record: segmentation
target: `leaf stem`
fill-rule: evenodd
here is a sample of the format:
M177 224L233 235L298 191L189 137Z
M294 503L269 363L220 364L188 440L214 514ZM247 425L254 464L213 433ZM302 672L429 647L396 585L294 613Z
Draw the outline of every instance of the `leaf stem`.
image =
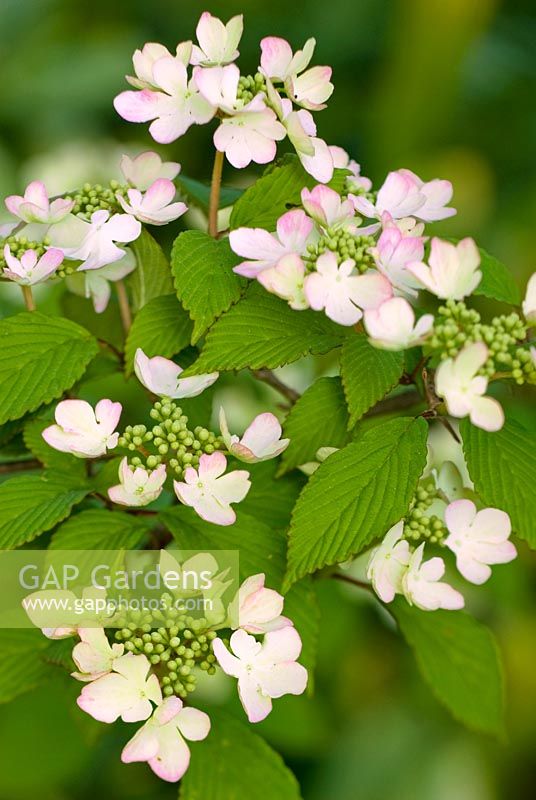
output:
M35 311L36 307L32 291L31 286L27 285L21 285L22 294L26 307L28 311Z
M129 302L128 295L125 284L123 280L117 280L115 284L119 305L121 320L125 334L128 334L132 323L132 317Z
M277 377L271 370L263 368L251 371L254 377L272 387L288 400L292 405L301 397L300 393L296 391L281 381Z
M347 575L340 573L335 572L331 574L331 577L336 580L343 582L348 583L362 589L364 589L370 592L373 592L371 585Z
M208 218L208 232L211 237L217 238L218 234L218 230L217 219L220 197L221 184L223 168L224 153L216 149L215 155L211 183Z

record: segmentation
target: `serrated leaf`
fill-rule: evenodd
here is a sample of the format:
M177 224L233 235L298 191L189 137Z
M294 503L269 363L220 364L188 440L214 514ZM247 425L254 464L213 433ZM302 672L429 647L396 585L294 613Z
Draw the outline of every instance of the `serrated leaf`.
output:
M240 298L245 281L233 272L232 268L240 262L240 258L231 251L228 240L216 240L201 231L186 231L178 236L174 243L171 257L175 288L178 297L194 322L194 328L191 341L195 343L218 317Z
M68 473L71 477L76 476L83 484L86 474L84 461L67 453L63 453L49 446L42 436L43 430L54 422L52 410L47 415L29 420L24 427L23 439L26 446L37 459L46 467L52 468L56 471Z
M324 566L339 563L360 552L374 539L381 536L406 513L417 482L425 466L427 426L423 419L400 418L376 426L331 456L317 469L302 492L294 509L289 536L288 569L285 585L290 586L294 581Z
M125 371L128 376L132 373L135 353L138 347L142 349L148 357L159 356L170 358L189 344L192 332L192 324L188 315L178 301L174 293L153 298L143 306L135 317L127 338L125 350Z
M144 227L140 237L130 245L136 257L137 265L136 269L129 275L128 280L132 295L132 301L135 312L139 310L154 297L173 293L173 284L169 262L161 247Z
M258 227L270 230L275 230L277 219L291 207L300 205L302 188L312 189L318 182L305 171L295 155L286 155L281 164L269 168L242 196L235 204L230 219L231 230L240 227ZM333 178L328 185L338 191L342 190L347 170L335 170Z
M291 442L281 456L280 475L298 466L314 460L318 449L324 446L340 448L347 442L348 415L340 378L336 377L322 377L310 386L292 407L284 424L284 437L289 438Z
M470 424L469 420L462 420L460 426L463 442L464 453L471 478L480 497L487 506L499 508L509 513L515 534L527 541L531 548L536 549L536 515L535 511L536 495L536 436L533 431L528 431L514 421L507 421L502 429L492 434Z
M209 736L201 743L193 745L190 766L181 783L180 800L251 800L262 796L262 800L300 800L300 790L295 777L285 765L281 757L257 734L253 732L251 726L242 723L216 709L210 708L211 728Z
M210 198L210 186L199 181L186 176L181 173L176 181L180 189L182 189L190 200L205 210L208 210ZM234 204L241 196L245 190L235 187L222 185L220 192L219 207L222 209Z
M87 365L98 351L97 341L86 330L72 322L61 318L51 317L35 312L24 312L0 321L0 424L21 417L27 412L35 410L41 405L59 397L82 376Z
M252 485L246 497L240 504L240 511L260 519L271 528L277 530L282 530L288 527L295 502L306 481L305 476L298 472L276 478L277 466L277 460L270 460L254 464L248 464Z
M52 668L44 662L43 655L50 642L38 630L6 629L0 631L0 703L5 703L34 688L49 676Z
M49 548L51 550L126 550L138 548L148 533L151 523L146 520L127 513L102 509L89 509L75 515L57 529L53 535Z
M309 353L318 354L325 353L340 345L347 334L346 329L330 321L325 315L308 310L298 312L290 308L287 303L264 290L261 286L252 283L245 297L216 322L207 335L199 360L187 370L185 374L202 374L207 372L240 369L274 368L292 362Z
M124 332L116 299L112 296L106 309L102 312L97 314L90 299L76 295L70 291L65 291L60 300L61 309L65 317L81 325L97 338L112 345L119 350L123 350Z
M73 506L84 498L89 490L88 486L70 483L65 474L54 475L47 472L43 475L25 475L12 478L0 485L0 549L13 549L24 543L30 542L42 533L50 529L67 517Z
M181 506L160 513L159 517L172 533L175 540L182 549L200 550L204 549L239 550L240 580L261 572L266 574L266 587L280 590L286 568L286 538L283 534L268 527L257 515L251 516L243 511L242 504L237 510L237 520L233 525L224 528L201 520L191 509ZM312 582L308 579L294 585L286 595L284 612L294 623L302 639L303 647L300 661L310 672L310 683L316 657L316 646L319 616L317 601Z
M354 334L348 336L344 343L341 354L340 368L342 381L350 415L349 423L351 427L370 409L392 389L397 385L404 370L404 354L400 352L391 352L375 348L370 345L365 334Z
M390 606L404 636L414 651L418 666L423 676L440 702L450 711L455 718L470 728L486 733L501 736L503 729L503 679L499 651L491 631L464 612L439 610L432 612L422 611L409 605L403 600L398 599Z

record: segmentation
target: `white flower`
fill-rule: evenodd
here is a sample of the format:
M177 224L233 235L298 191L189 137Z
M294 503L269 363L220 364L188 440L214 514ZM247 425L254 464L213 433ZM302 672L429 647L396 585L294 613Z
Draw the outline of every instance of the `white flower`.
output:
M77 631L81 640L73 649L72 657L79 671L70 674L78 680L86 682L95 680L111 672L115 660L123 655L125 645L117 643L110 645L103 628L81 628Z
M478 342L467 345L458 355L455 359L447 359L440 364L435 374L435 386L438 396L444 398L448 411L452 416L460 418L468 416L473 424L488 431L497 431L504 425L504 413L498 401L493 398L483 396L487 390L488 378L476 374L486 362L489 354L488 349L484 343Z
M480 254L473 239L465 238L456 245L433 237L431 245L431 252L429 258L429 266L424 263L414 261L407 264L406 268L417 280L424 287L441 299L451 299L460 300L472 293L478 285L482 277L482 273L478 268L480 264Z
M332 94L334 87L330 81L332 70L330 66L316 66L304 72L312 57L316 42L312 37L305 44L303 51L297 51L294 55L288 41L278 37L265 37L261 42L261 58L260 71L269 79L284 81L287 94L296 104L312 110L319 110L325 108L325 102Z
M214 383L220 377L218 372L184 378L180 378L183 369L173 361L159 356L149 358L139 347L135 353L134 368L135 373L142 385L154 394L172 399L190 398L197 396Z
M110 488L108 494L111 500L117 504L135 507L144 506L154 501L160 496L166 479L166 469L165 464L160 464L156 469L149 471L140 466L132 469L126 457L121 460L119 468L119 476L120 484Z
M135 188L141 191L145 191L157 180L161 178L172 180L180 173L181 165L176 162L163 162L160 156L156 153L151 151L146 151L133 158L123 154L121 159L120 166L123 175L128 183Z
M415 315L412 307L403 297L394 297L385 301L376 309L366 310L364 316L364 323L372 345L389 350L402 350L421 344L426 338L432 329L434 318L432 314L425 314L415 323Z
M402 587L404 595L409 603L423 610L435 610L439 609L458 610L464 607L464 599L462 595L445 582L441 582L440 578L444 576L445 568L444 562L439 556L422 563L424 542L412 553L408 567L402 578Z
M303 694L307 684L307 670L297 662L301 649L301 639L295 628L288 626L281 629L266 633L262 644L243 630L234 631L230 640L231 654L220 639L215 639L213 643L214 653L224 672L238 679L238 689L240 700L250 722L258 722L267 717L272 708L272 698L278 698L286 694Z
M128 202L118 193L117 198L124 211L144 223L156 225L164 225L171 221L175 220L186 212L188 208L184 202L171 202L175 196L176 191L173 182L165 178L159 178L150 186L144 194L138 189L127 189Z
M129 243L138 238L141 232L141 223L128 214L115 214L110 217L110 211L100 210L92 214L90 223L78 219L81 240L77 246L62 248L66 257L83 262L79 269L84 270L96 269L117 261L125 257L125 250L117 246L114 242Z
M98 269L74 273L66 277L66 284L70 291L82 297L91 298L96 313L101 313L107 308L111 294L111 283L121 280L133 271L137 265L135 256L131 249L126 249L125 254L122 259Z
M249 463L253 463L270 459L276 457L284 451L291 440L281 438L282 429L280 423L274 415L268 412L258 415L248 427L241 438L236 435L230 435L224 410L220 408L219 420L222 437L228 451L239 460Z
M534 273L529 280L527 286L525 298L522 305L523 311L525 318L529 324L534 325L536 324L536 273Z
M95 411L87 401L77 400L66 400L59 403L56 408L55 415L56 424L49 426L43 431L42 436L50 446L62 452L68 452L78 457L85 458L95 458L105 454L109 450L116 447L119 435L115 430L120 418L122 407L120 403L115 403L108 399L103 399L96 404Z
M302 255L306 250L308 245L315 237L313 222L301 209L294 209L282 215L277 222L276 233L272 234L261 228L250 228L242 227L232 231L229 236L229 242L233 252L242 257L253 260L244 261L233 269L235 273L250 278L256 278L260 272L276 267L283 257L291 254Z
M317 137L317 129L312 114L304 109L293 111L291 102L284 99L280 103L281 120L287 131L287 135L297 154L305 170L316 180L323 184L327 183L332 179L334 168L333 159L330 148L325 141ZM269 89L268 94L271 99L272 95Z
M63 260L64 256L61 250L52 248L48 250L38 259L37 253L31 249L25 251L19 259L12 255L8 243L4 248L4 256L7 266L3 271L3 275L13 281L21 285L33 285L47 280L57 269Z
M363 317L363 309L376 308L392 296L392 289L388 280L377 272L361 275L355 271L355 262L350 258L338 265L336 256L331 250L320 255L316 262L316 271L306 277L304 286L305 294L310 306L315 310L325 310L326 315L335 322L347 326L354 325Z
M156 775L166 781L173 782L180 780L188 768L190 759L190 752L185 740L198 741L206 738L210 730L210 720L207 714L191 707L184 707L182 702L176 695L166 698L155 710L152 716L137 732L123 749L121 759L125 763L146 761Z
M406 168L389 173L378 193L375 205L366 197L350 195L357 210L366 216L380 218L384 212L388 212L393 218L398 219L409 216L415 216L425 221L434 221L444 219L456 214L456 209L445 207L452 197L452 184L448 181L436 179L425 183L419 177Z
M234 16L225 25L221 20L207 12L203 12L199 20L196 30L199 46L193 45L191 57L191 64L204 66L225 65L235 60L239 54L237 48L243 32L243 15Z
M445 513L445 520L449 533L444 543L456 556L456 564L459 571L467 580L475 584L483 584L491 575L490 564L508 563L516 557L517 553L514 544L508 540L511 532L510 518L504 511L494 508L488 508L478 511L474 503L466 499L461 499L448 504Z
M27 223L54 224L65 218L70 212L74 206L74 200L59 198L50 202L45 185L39 181L33 181L26 188L24 196L12 195L5 198L5 204L9 211L20 219Z
M295 254L284 255L275 267L260 272L257 276L257 280L268 291L283 299L287 300L290 307L296 310L303 310L309 307L304 291L305 267L301 258Z
M192 507L201 518L218 525L231 525L236 521L236 515L230 504L241 502L247 494L251 485L248 472L243 470L234 471L224 475L227 465L227 458L220 452L216 452L210 455L205 454L200 457L199 465L197 470L192 467L186 469L184 475L184 482L174 481L175 492L179 500L186 505Z
M129 84L139 89L149 89L158 88L153 75L153 68L156 62L164 57L173 58L173 56L165 46L159 43L150 42L145 44L142 49L135 50L132 59L136 77L126 76L126 79ZM177 48L177 54L183 54L186 60L180 59L185 66L188 63L191 51L191 43L186 43L190 45L186 52L179 50L180 44Z
M271 630L277 630L293 624L288 618L281 616L284 604L284 597L274 590L265 587L265 576L263 572L246 579L241 585L237 595L231 603L231 609L237 608L237 617L230 620L230 626L234 629L241 628L249 633L256 634L265 633Z
M375 247L371 248L369 252L373 255L379 270L389 279L393 286L403 295L417 296L420 285L406 268L409 263L422 260L424 253L424 244L425 238L419 235L422 224L408 229L397 224L386 212L382 217L383 230ZM405 218L405 222L411 218Z
M404 523L402 519L388 531L380 545L372 550L367 568L367 577L371 582L376 593L383 602L390 603L396 595L402 593L402 578L410 562L410 552L409 543L403 537Z
M152 712L151 702L159 706L162 702L162 695L157 676L150 672L151 665L146 656L128 654L113 661L113 671L86 685L77 700L78 706L97 720L103 722L112 723L120 717L125 722L135 722L148 719Z
M356 227L355 213L350 200L342 200L339 194L329 187L322 185L317 185L311 190L304 188L301 193L302 204L308 214L324 229L343 228L352 229Z
M416 215L422 220L426 222L430 222L442 220L450 217L456 215L456 209L447 207L453 195L453 189L452 184L449 180L435 179L428 182L424 182L414 173L407 169L400 169L399 173L410 179L418 188L420 192L425 198L424 204L418 208Z

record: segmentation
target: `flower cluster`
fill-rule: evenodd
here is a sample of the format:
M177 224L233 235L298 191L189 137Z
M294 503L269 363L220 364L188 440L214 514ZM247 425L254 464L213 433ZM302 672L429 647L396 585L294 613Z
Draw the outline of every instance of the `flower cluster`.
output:
M267 37L262 40L259 70L255 75L242 75L234 62L239 55L238 47L243 31L243 15L233 17L226 25L208 12L203 12L196 28L197 44L189 41L178 43L174 55L159 43L147 43L133 54L134 76L127 76L127 81L135 88L117 95L114 102L117 112L127 121L139 123L152 121L148 131L156 142L167 144L184 135L192 125L203 125L217 117L219 124L214 134L214 145L235 168L244 168L251 163L266 164L275 159L277 143L288 137L304 167L317 180L327 183L333 175L334 155L324 141L316 136L316 126L311 112L323 109L333 90L330 66L309 67L315 48L315 39L309 39L302 50L293 52L288 42L278 37Z
M282 615L284 599L277 591L265 587L265 574L247 577L226 610L214 620L188 617L177 610L169 593L163 593L164 610L148 612L130 611L128 617L116 621L115 636L111 635L111 628L89 627L49 629L42 631L51 638L78 637L72 651L72 659L76 668L71 675L84 684L77 701L80 708L95 719L110 724L121 718L126 723L143 723L123 749L121 759L125 763L146 761L157 776L169 782L178 782L188 768L190 759L188 742L204 740L210 733L210 717L205 713L184 702L195 689L199 671L213 676L218 666L227 674L237 679L240 700L250 722L259 722L271 712L273 700L287 694L302 694L307 686L307 670L297 661L301 650L301 639L291 620ZM182 570L172 555L163 550L159 566ZM206 553L195 558L211 559L217 571L215 559ZM181 566L184 571L188 569L188 561Z
M242 502L250 488L249 472L245 470L227 471L227 456L250 464L276 457L288 446L290 440L281 438L282 428L276 417L268 412L257 415L241 438L230 433L224 409L220 410L221 436L199 425L190 430L188 418L174 400L197 396L217 380L219 373L181 378L182 368L174 362L159 356L149 358L140 348L135 355L135 372L142 385L162 400L156 400L149 414L154 424L149 428L144 424L129 426L120 434L117 430L122 406L107 399L101 400L94 409L84 400L65 400L56 405L55 422L43 431L43 438L53 448L83 458L99 458L117 447L125 453L119 467L119 483L108 490L109 497L114 503L134 507L144 506L156 500L164 489L167 478L173 479L174 493L181 503L193 508L202 519L220 525L232 525L237 517L231 505Z

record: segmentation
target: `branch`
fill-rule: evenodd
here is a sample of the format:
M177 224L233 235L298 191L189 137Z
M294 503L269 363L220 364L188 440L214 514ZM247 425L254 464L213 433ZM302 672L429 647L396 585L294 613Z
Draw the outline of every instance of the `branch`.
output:
M422 398L417 391L409 391L398 395L384 399L378 403L363 416L370 417L382 414L390 413L395 411L407 409L422 401Z
M370 592L373 592L371 585L347 575L340 573L335 572L331 574L331 577L336 580L350 584L362 589L364 589Z
M219 206L224 155L222 151L216 150L213 169L211 184L209 204L208 225L208 232L211 237L218 238L218 229L217 218Z
M300 393L283 383L271 370L263 368L264 369L253 370L252 373L254 377L272 387L288 400L292 405L301 397Z
M36 459L32 459L27 461L13 462L0 464L0 474L4 474L14 472L18 472L38 469L42 468L42 464Z

